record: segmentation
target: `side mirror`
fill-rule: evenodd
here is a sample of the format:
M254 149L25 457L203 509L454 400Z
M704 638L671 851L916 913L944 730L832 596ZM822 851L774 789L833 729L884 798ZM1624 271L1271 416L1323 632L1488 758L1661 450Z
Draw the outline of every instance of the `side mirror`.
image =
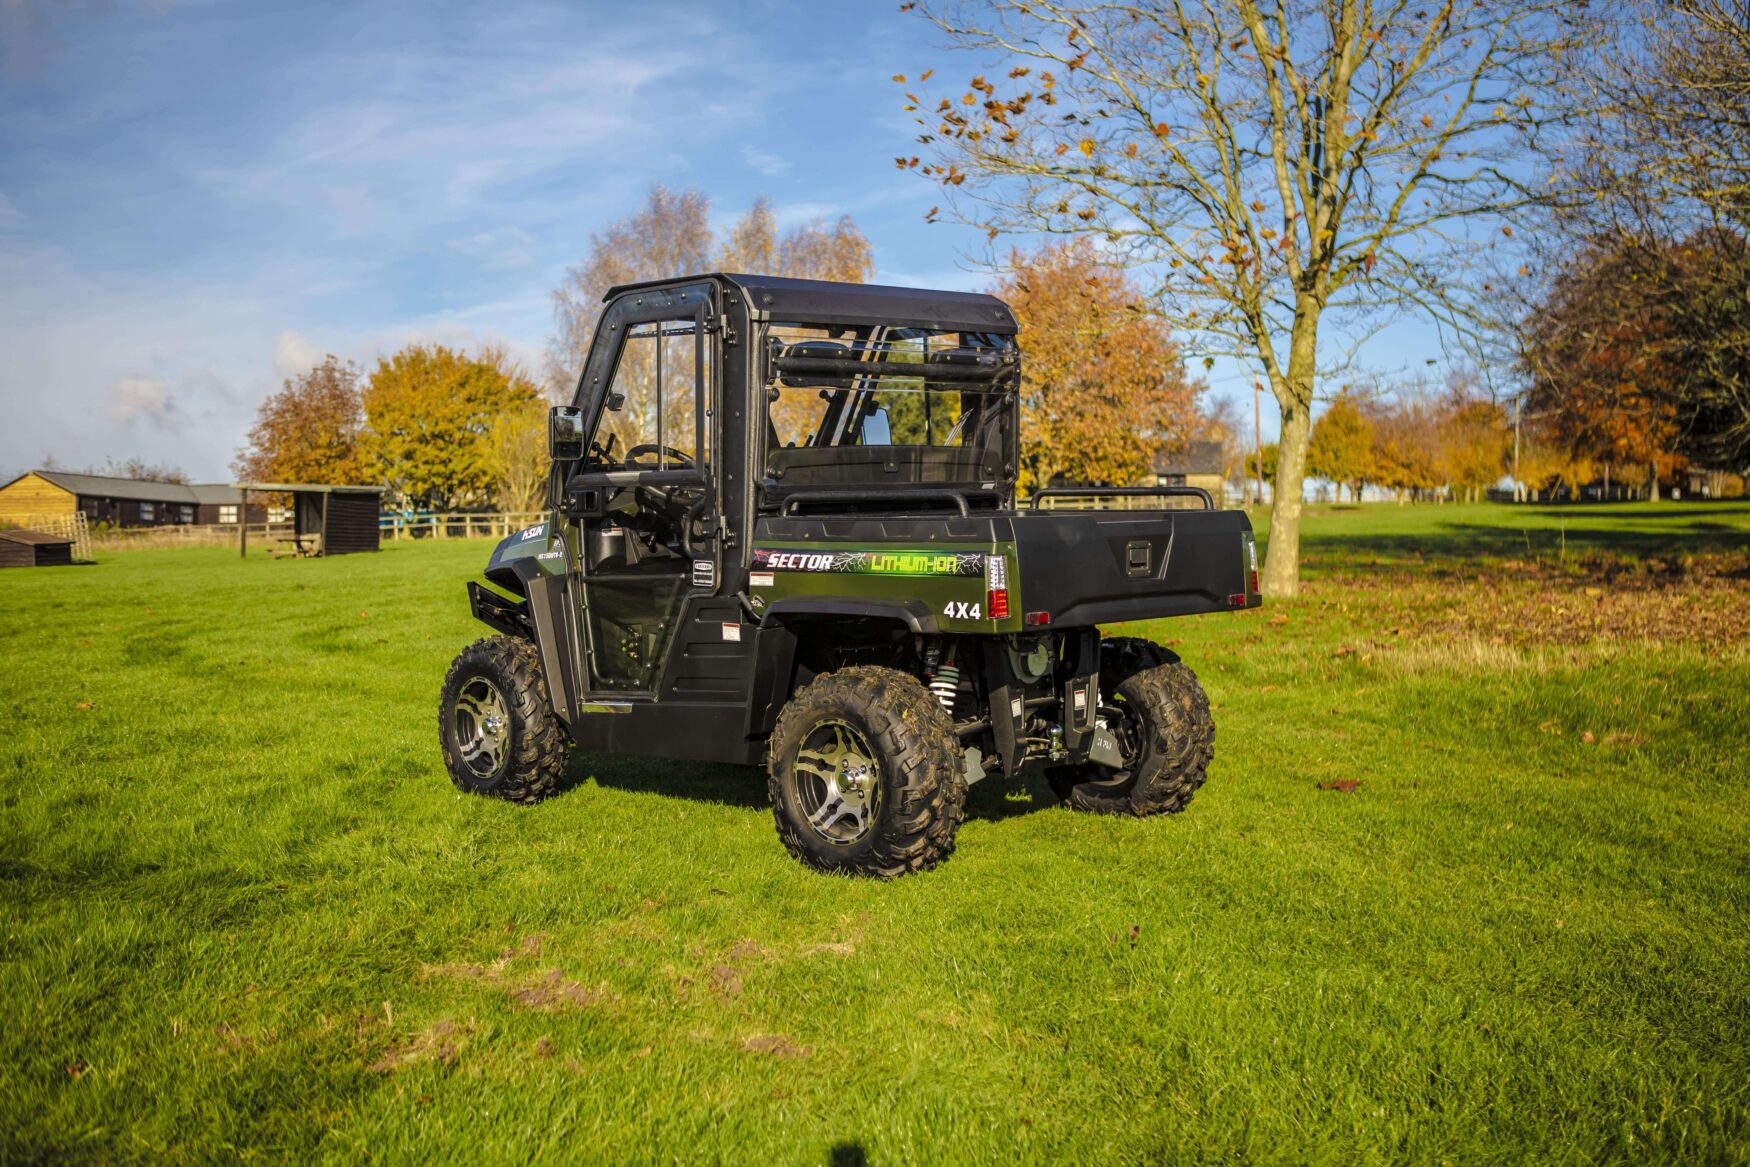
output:
M551 458L556 462L576 461L584 456L586 445L584 410L571 406L558 406L551 409L549 417L549 450Z
M626 401L626 394L618 392L609 392L605 402L605 408L611 412L619 412L624 408Z

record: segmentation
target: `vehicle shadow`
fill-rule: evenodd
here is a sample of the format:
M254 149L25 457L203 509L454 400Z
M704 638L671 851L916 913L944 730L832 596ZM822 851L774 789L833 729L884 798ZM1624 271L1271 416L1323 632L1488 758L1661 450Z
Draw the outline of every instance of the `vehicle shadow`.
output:
M591 781L605 788L651 794L762 812L770 809L764 768L600 753L577 752L572 757L560 786L561 794ZM1042 775L1030 772L1014 783L991 777L976 784L967 792L966 819L994 822L1053 808L1059 804Z

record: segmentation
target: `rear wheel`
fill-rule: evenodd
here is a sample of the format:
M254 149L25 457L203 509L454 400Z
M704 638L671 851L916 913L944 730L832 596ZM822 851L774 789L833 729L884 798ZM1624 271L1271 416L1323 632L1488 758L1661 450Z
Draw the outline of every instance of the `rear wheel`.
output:
M1181 811L1205 780L1207 766L1212 757L1215 730L1207 698L1193 672L1169 651L1142 639L1118 638L1101 643L1102 716L1118 741L1126 765L1114 768L1091 762L1049 770L1046 775L1054 791L1070 808L1093 813L1147 815Z
M454 785L467 792L485 794L520 803L533 803L555 793L570 751L562 727L553 713L536 649L526 639L498 636L475 642L458 655L445 678L440 699L440 733L445 764Z
M770 742L769 787L779 837L793 856L812 868L888 878L933 867L951 853L963 811L964 785L958 742L946 712L918 680L894 669L854 666L820 676L793 696L780 715Z

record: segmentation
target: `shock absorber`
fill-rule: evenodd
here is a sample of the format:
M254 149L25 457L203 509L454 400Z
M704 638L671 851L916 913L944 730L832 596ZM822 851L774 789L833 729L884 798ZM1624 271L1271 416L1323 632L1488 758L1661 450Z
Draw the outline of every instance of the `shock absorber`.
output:
M951 717L954 712L960 676L959 667L946 663L938 668L927 686Z

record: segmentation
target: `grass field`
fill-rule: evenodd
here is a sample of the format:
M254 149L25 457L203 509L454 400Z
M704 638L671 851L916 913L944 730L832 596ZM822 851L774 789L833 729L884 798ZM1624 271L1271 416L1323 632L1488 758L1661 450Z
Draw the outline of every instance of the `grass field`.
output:
M441 770L434 723L438 685L452 653L477 635L461 592L489 545L423 542L333 561L273 562L202 550L115 553L95 567L0 572L0 911L0 1160L816 1163L1746 1163L1750 1150L1750 507L1671 505L1616 508L1324 508L1308 519L1308 595L1248 613L1145 625L1200 671L1220 730L1210 782L1183 816L1144 821L1085 818L1057 807L1042 786L976 786L957 854L936 872L887 884L813 876L781 851L756 770L579 756L564 794L534 809L458 796Z

